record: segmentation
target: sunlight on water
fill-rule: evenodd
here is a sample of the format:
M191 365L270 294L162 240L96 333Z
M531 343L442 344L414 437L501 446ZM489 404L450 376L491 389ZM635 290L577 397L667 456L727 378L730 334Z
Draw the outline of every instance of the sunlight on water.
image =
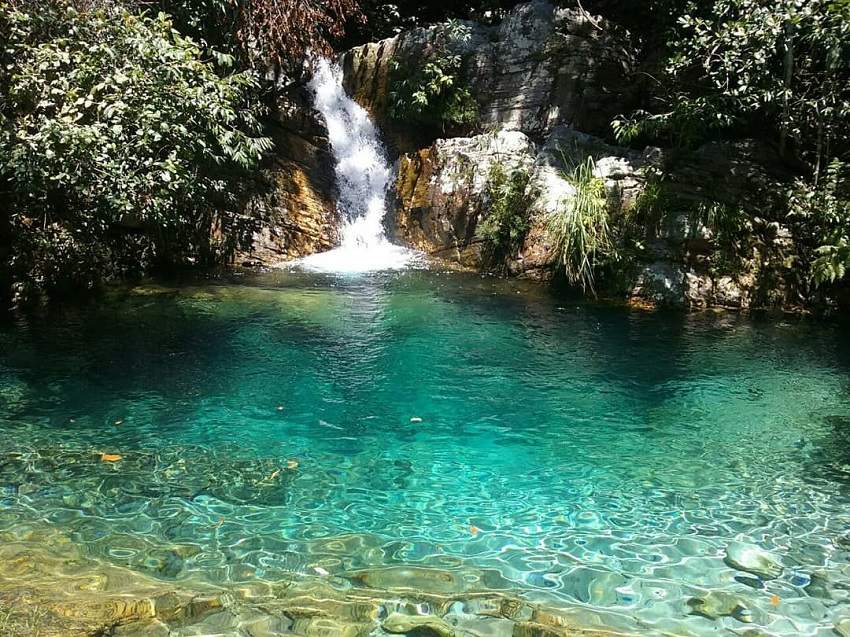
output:
M141 289L112 303L0 328L0 533L42 525L65 529L87 555L171 581L200 577L215 582L284 581L293 573L326 573L332 578L359 577L392 588L403 576L377 567L410 565L478 576L462 586L515 591L532 600L604 611L615 629L705 635L756 628L775 635L827 635L848 614L850 527L850 344L840 328L803 321L761 322L731 315L649 314L559 302L543 290L457 274L407 272L355 279L289 272L228 284ZM782 565L779 576L769 580L729 565L724 551L735 540L758 546Z

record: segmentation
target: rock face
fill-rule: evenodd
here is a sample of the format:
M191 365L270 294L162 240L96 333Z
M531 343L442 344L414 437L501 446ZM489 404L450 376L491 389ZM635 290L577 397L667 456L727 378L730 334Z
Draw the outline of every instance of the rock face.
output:
M634 82L631 78L634 56L626 33L615 25L574 8L561 9L544 0L517 6L498 26L490 27L466 22L459 35L445 36L441 26L411 30L389 39L356 47L343 56L346 90L371 113L396 149L403 152L415 150L416 139L389 117L391 66L420 63L434 52L438 41L446 41L450 51L463 56L469 88L479 105L480 129L499 127L522 131L535 138L543 137L558 125L567 124L579 130L594 133L606 132L612 118L632 103Z
M475 236L476 227L486 208L486 189L489 170L498 161L510 168L523 167L531 169L535 155L535 146L526 135L518 131L502 131L495 134L485 134L466 138L440 139L428 148L402 156L398 163L396 186L396 204L390 229L394 239L430 254L454 261L468 267L480 267L482 263L481 245Z
M777 194L785 177L772 151L751 142L708 144L688 154L650 148L640 151L605 144L613 117L633 109L636 82L635 57L628 33L611 23L577 8L562 9L542 0L516 6L497 27L471 23L415 29L386 40L353 48L343 56L346 89L370 112L384 132L390 148L399 154L393 199L396 205L388 225L394 239L461 267L483 270L493 267L475 231L490 212L487 183L491 167L498 161L508 170L519 167L529 171L529 232L515 253L507 255L497 269L518 277L546 280L558 276L558 258L546 227L546 216L567 204L577 192L568 176L590 155L595 161L594 175L604 182L609 208L609 224L617 227L625 258L617 273L610 273L602 291L643 304L698 308L716 306L735 308L795 305L799 297L792 267L797 257L795 236L783 223ZM460 56L464 64L464 80L479 105L479 126L431 132L393 120L390 107L397 69L419 64L441 52ZM645 190L663 173L665 192L677 202L654 216L636 206ZM722 206L726 215L745 204L749 215L738 228L733 242L717 228L724 223L711 207Z
M404 155L399 159L396 187L396 204L392 226L395 239L429 253L468 267L483 269L488 266L480 240L476 238L476 227L488 214L487 182L491 167L498 162L508 170L522 168L530 173L528 190L535 195L529 209L531 227L519 251L508 259L508 271L515 276L542 280L551 279L557 266L557 255L546 232L546 217L574 195L575 190L566 177L571 167L589 155L595 157L595 175L603 180L610 208L619 215L632 208L645 182L640 170L654 160L652 149L642 153L612 147L591 136L579 133L564 125L554 129L543 144L537 145L524 132L507 130L464 138L440 139L426 149Z
M249 204L249 213L260 218L260 226L253 236L251 249L237 255L237 263L268 266L331 248L338 242L335 186L333 164L327 137L327 132L319 115L309 105L309 98L304 87L299 87L280 97L271 128L276 150L275 156L262 172L267 188Z

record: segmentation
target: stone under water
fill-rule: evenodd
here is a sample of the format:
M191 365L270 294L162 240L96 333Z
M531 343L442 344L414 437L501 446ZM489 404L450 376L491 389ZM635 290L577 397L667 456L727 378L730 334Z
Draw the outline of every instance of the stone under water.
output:
M764 579L774 579L780 576L783 571L782 566L774 556L755 545L735 541L729 543L726 548L725 559L726 563L733 568L754 574Z

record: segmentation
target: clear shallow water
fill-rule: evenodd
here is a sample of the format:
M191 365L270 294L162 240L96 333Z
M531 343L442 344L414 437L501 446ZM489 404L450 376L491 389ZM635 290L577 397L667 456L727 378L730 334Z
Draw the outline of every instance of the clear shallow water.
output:
M652 314L566 302L541 289L457 274L406 272L361 278L279 273L236 282L140 289L107 302L0 329L0 531L22 534L37 525L60 526L91 556L173 581L201 577L215 582L278 581L309 573L391 587L405 585L398 571L363 570L386 566L420 566L452 571L454 588L511 590L535 601L600 609L616 628L712 635L758 628L771 635L827 635L850 611L850 538L850 341L841 327L804 321L755 321L732 315ZM775 555L785 567L781 578L764 583L723 563L723 550L732 539L754 543ZM752 622L692 615L688 599L727 592L748 608ZM101 462L101 453L122 455L120 463Z

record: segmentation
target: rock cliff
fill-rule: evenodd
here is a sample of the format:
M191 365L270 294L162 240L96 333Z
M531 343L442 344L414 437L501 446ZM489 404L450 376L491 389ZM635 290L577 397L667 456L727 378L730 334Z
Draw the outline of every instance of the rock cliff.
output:
M280 95L269 126L277 151L263 171L267 188L250 202L251 212L259 218L260 224L253 237L251 250L237 255L237 262L249 265L270 265L329 249L338 242L333 159L329 148L326 129L318 114L311 107L306 88L298 87Z
M346 89L375 119L397 164L387 228L393 240L416 248L450 265L540 280L556 278L562 269L545 220L577 195L570 172L592 156L594 176L603 182L609 217L624 245L622 263L603 277L602 293L644 304L701 307L791 306L800 303L801 283L795 277L796 243L792 229L784 225L776 193L782 192L786 178L775 155L754 143L713 143L686 153L655 148L637 150L609 144L611 119L634 108L639 74L628 31L578 8L556 8L546 0L537 0L514 8L499 26L486 26L469 22L409 30L389 39L357 47L341 55ZM303 94L285 102L279 110L275 133L279 154L267 174L273 185L271 194L256 200L265 221L248 261L266 264L329 248L337 241L333 167L323 126ZM463 61L462 78L478 108L477 124L450 125L435 129L400 121L392 107L399 72L448 53ZM527 233L496 265L477 231L492 210L488 182L493 165L528 173ZM736 232L718 230L720 213ZM663 207L657 200L663 186ZM737 213L746 204L747 216Z
M627 31L579 8L559 9L543 0L517 6L498 27L466 24L463 37L446 38L441 26L412 30L383 41L359 46L343 55L346 89L383 127L390 147L399 154L390 231L396 240L463 267L486 269L491 267L475 228L490 214L486 180L494 162L511 170L521 166L530 173L529 190L536 195L528 211L530 228L517 250L506 257L499 270L520 277L547 280L558 276L558 258L547 232L545 218L576 194L568 174L589 156L594 157L594 175L604 182L612 224L631 225L629 237L640 248L627 253L625 265L607 279L607 292L643 303L693 307L791 305L798 301L791 267L796 255L792 233L776 219L775 192L781 191L783 177L775 157L755 144L711 144L687 154L652 148L638 151L606 144L612 118L633 108L636 91L635 55ZM393 119L391 109L394 69L432 57L441 45L464 59L464 77L479 107L479 124L466 130L446 130L436 138ZM694 216L694 210L719 204L733 209L746 203L761 214L746 221L733 245ZM669 202L657 219L631 215L645 190L662 175Z

